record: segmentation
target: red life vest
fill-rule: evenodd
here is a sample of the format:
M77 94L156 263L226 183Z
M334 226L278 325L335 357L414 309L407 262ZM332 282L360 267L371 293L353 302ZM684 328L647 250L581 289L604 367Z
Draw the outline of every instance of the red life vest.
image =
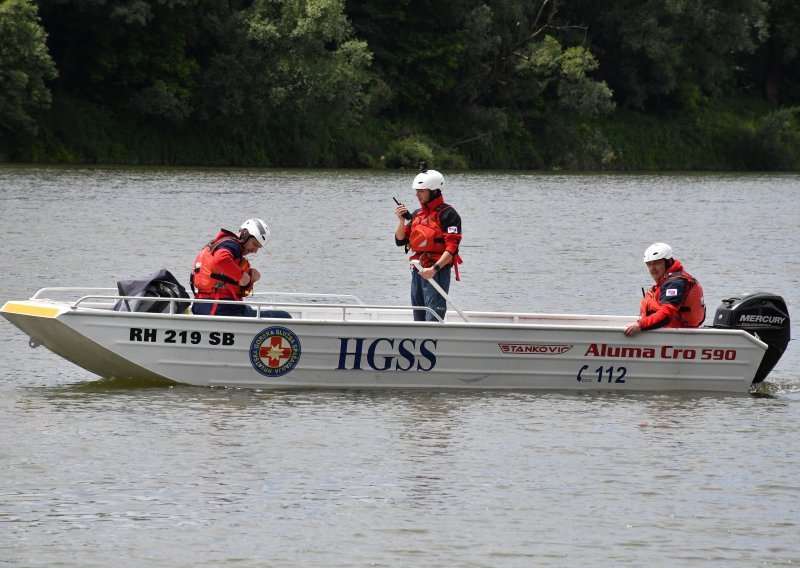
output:
M246 287L240 286L239 281L235 276L225 274L217 267L214 254L223 243L230 242L236 242L241 248L241 240L233 233L223 229L219 234L200 251L195 260L194 268L190 276L190 283L196 297L202 299L207 298L240 300L249 293L252 288L252 283ZM239 260L239 265L242 271L250 271L249 262L242 256Z
M702 286L694 277L684 271L681 266L678 271L667 273L660 282L650 288L646 293L640 304L640 311L642 318L657 313L662 306L659 300L661 293L661 287L670 280L680 278L686 281L686 291L675 316L671 317L668 324L663 327L672 328L685 328L698 327L705 321L706 313Z
M424 208L420 209L413 218L408 230L408 246L415 253L411 256L411 260L419 260L422 266L426 268L435 264L446 250L446 242L440 218L443 211L452 207L442 201L432 209L427 215ZM463 261L456 251L453 255L452 263L455 269L456 280L460 280L457 266Z
M430 215L424 215L421 210L413 219L410 228L409 239L409 244L412 250L417 253L421 252L438 253L440 257L445 250L445 245L444 234L441 225L440 219L442 211L450 207L449 205L442 203L435 208Z

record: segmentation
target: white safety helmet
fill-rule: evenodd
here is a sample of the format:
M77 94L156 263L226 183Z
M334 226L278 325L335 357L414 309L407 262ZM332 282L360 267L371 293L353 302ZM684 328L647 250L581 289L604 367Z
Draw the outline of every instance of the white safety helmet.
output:
M270 235L270 231L265 221L257 218L252 218L245 221L240 228L240 237L244 237L244 233L246 230L248 236L252 236L259 242L262 247L266 245Z
M673 258L673 250L670 245L663 243L655 243L646 249L643 256L643 259L645 263L657 260L664 259L669 260Z
M418 174L415 178L412 184L412 190L423 189L428 189L432 191L438 190L442 190L444 185L444 177L440 172L430 169L431 170L426 170Z

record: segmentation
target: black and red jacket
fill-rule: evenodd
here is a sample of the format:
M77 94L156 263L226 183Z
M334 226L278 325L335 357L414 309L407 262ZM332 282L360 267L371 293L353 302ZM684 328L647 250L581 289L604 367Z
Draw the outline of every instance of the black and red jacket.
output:
M395 239L397 246L405 246L414 252L409 260L419 260L423 267L430 267L439 260L445 251L450 252L453 257L452 264L457 265L462 262L458 254L459 246L462 236L460 216L453 207L445 203L442 195L438 195L413 213L411 221L404 227L404 239Z
M672 328L698 327L703 323L706 313L702 288L698 281L684 270L681 262L676 259L661 279L647 291L641 302L639 324L642 330L656 329L661 327Z
M212 298L218 299L241 300L245 294L245 290L238 284L243 274L250 267L243 255L243 244L237 235L223 228L214 239L203 248L197 256L190 280L195 297L202 299Z

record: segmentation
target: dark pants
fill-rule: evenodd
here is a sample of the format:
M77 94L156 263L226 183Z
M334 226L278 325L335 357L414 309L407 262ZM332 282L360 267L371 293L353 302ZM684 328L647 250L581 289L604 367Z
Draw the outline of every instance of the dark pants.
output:
M416 269L412 269L411 297L412 306L423 306L431 308L444 320L447 306L446 301L430 283L430 282L421 277ZM449 291L451 276L451 265L438 271L433 278L446 293ZM438 321L429 311L414 310L414 321Z
M256 317L256 310L249 306L243 303L235 304L217 304L217 308L214 315L221 316ZM210 303L193 303L192 308L192 313L196 315L211 315L214 304ZM281 310L261 310L260 314L262 318L292 318L288 312Z

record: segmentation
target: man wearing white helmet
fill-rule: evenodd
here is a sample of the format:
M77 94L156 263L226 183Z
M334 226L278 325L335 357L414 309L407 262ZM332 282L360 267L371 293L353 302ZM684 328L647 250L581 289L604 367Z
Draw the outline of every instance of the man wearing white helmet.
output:
M435 170L427 170L422 162L420 172L411 183L421 207L411 215L403 204L396 206L395 213L399 222L394 233L397 246L404 246L413 253L409 260L419 260L422 267L420 271L412 268L411 301L413 306L424 306L432 309L443 319L446 312L446 301L429 282L433 278L446 294L449 290L451 275L451 267L455 266L456 280L458 280L458 265L461 261L458 251L462 236L460 216L453 207L445 203L442 193L444 178L442 174ZM414 321L436 321L435 317L428 311L414 310Z
M245 221L241 226L238 234L222 228L217 236L203 248L197 257L190 278L191 287L197 299L233 300L240 301L251 292L253 286L261 277L259 271L251 267L245 256L255 253L267 244L270 234L269 228L262 219L253 218ZM209 303L193 303L192 313L201 315L256 316L255 309L243 305ZM290 317L286 312L262 312L263 317Z
M643 259L655 284L645 294L640 306L640 316L637 322L628 326L624 332L626 336L633 336L642 331L661 328L685 328L698 327L703 323L706 313L702 288L699 282L684 270L680 260L673 258L673 249L667 243L655 243L646 249Z

